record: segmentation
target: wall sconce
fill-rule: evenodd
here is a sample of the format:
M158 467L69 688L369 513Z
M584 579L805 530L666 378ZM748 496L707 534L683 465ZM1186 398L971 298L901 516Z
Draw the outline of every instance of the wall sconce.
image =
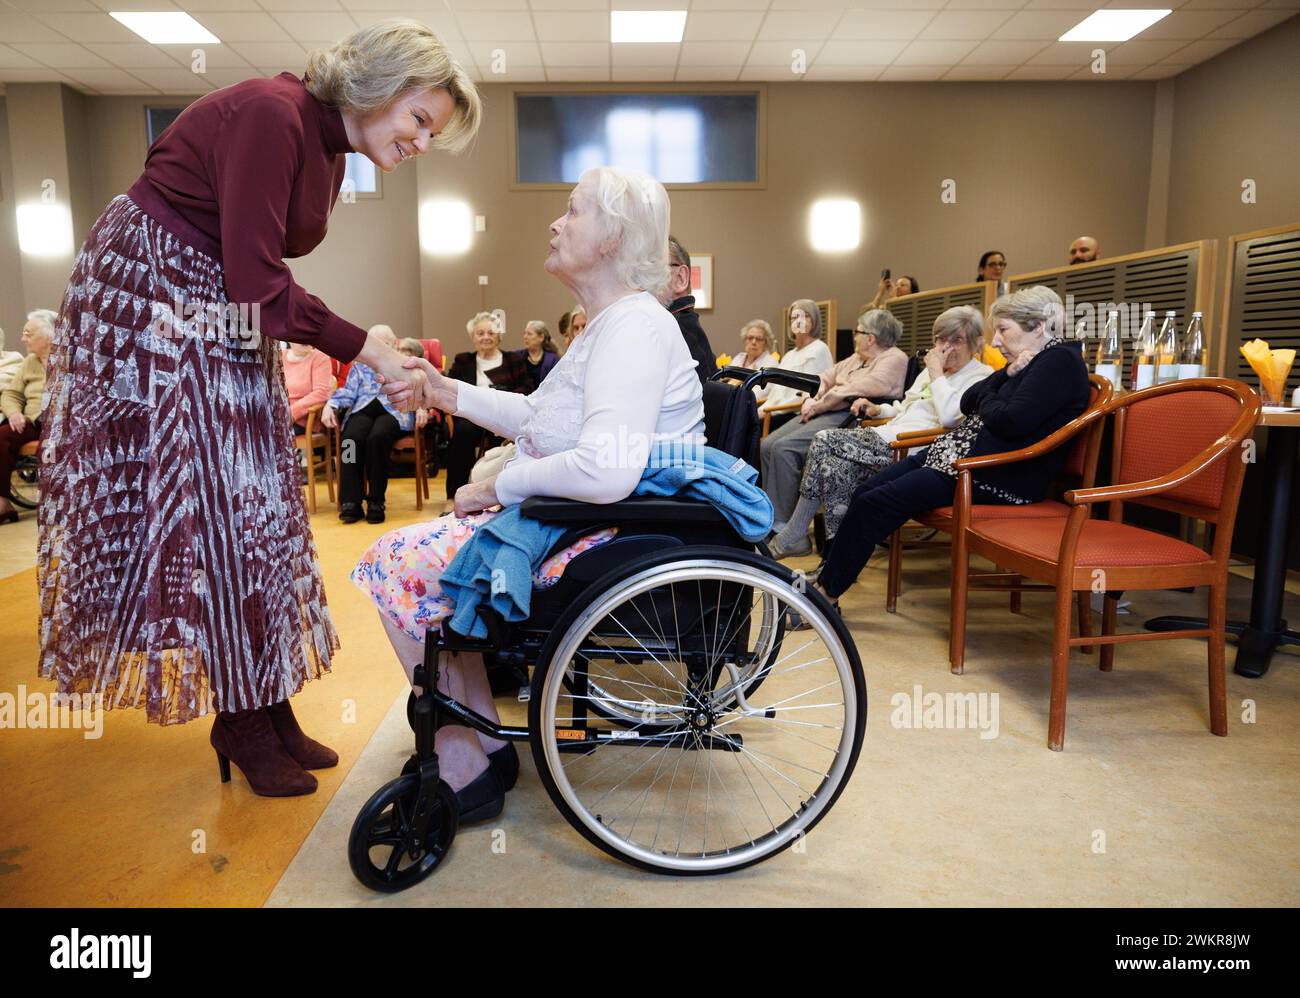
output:
M435 199L423 203L419 210L419 236L421 248L426 252L435 255L455 255L468 251L471 245L474 223L471 207L467 202L453 199Z
M28 255L45 257L70 255L74 250L72 222L70 211L66 206L56 203L37 203L17 206L16 211L20 251Z
M846 199L829 199L815 202L811 207L809 231L812 248L824 252L841 252L855 249L859 246L861 237L861 211L857 201Z

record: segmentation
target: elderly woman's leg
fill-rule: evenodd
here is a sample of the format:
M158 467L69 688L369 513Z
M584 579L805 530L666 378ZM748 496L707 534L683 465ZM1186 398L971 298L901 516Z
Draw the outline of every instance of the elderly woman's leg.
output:
M818 415L807 422L792 421L764 439L761 445L762 487L772 501L776 527L783 530L792 515L799 496L799 485L806 456L812 441L820 430L836 428L849 416L846 411Z
M461 789L484 771L488 764L486 753L494 751L506 743L480 734L460 725L450 725L438 730L436 741L443 777L453 789ZM499 721L481 654L455 654L443 652L439 661L439 690L493 722ZM417 694L423 691L414 685L414 670L424 659L424 644L410 637L381 613L380 617L396 654Z
M384 521L386 488L387 488L392 447L403 434L397 419L385 410L374 416L365 444L365 461L367 484L366 497L368 522L377 523Z
M851 586L877 547L914 514L951 503L955 490L955 479L945 473L923 467L923 455L915 455L871 478L855 492L834 544L819 575L820 586L832 598L838 597Z

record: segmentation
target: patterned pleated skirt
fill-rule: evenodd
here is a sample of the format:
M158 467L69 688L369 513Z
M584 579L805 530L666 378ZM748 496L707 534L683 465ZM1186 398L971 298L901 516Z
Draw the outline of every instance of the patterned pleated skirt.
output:
M288 404L276 344L231 321L220 263L167 230L125 195L106 207L77 258L61 308L47 374L48 403L43 419L39 519L40 675L53 679L61 692L103 697L104 708L143 707L152 723L182 723L215 710L240 710L278 703L327 670L338 640L330 617L299 483Z

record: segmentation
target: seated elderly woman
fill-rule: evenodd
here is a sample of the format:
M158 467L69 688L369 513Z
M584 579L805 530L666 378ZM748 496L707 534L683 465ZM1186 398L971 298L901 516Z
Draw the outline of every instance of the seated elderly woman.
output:
M566 212L549 226L553 236L544 267L580 299L593 318L536 392L526 396L447 378L420 361L433 385L427 400L442 410L517 441L517 454L497 476L461 488L455 495L455 514L388 533L365 554L352 579L374 598L395 651L410 679L422 659L424 632L452 615L454 608L438 583L458 550L495 514L486 511L539 495L610 504L633 493L648 462L635 441L698 444L703 432L702 387L679 326L654 296L667 282L668 197L657 180L633 171L602 167L586 171L569 198ZM496 816L518 773L518 759L512 744L485 737L466 727L446 725L436 735L442 776L459 794L462 824ZM498 718L480 654L443 655L441 688L489 720ZM543 563L534 575L535 585L559 576L572 557L614 536L606 529L578 541ZM617 460L609 461L609 441L633 442Z
M526 392L528 388L526 365L517 353L501 351L500 344L504 332L499 315L483 310L467 321L466 328L475 345L475 350L456 354L449 372L450 378L480 387L511 392ZM491 442L487 431L469 418L458 416L454 421L453 431L446 455L446 495L449 509L458 489L468 482L471 470L482 448Z
M852 584L878 545L915 514L951 504L955 490L954 462L961 458L1017 450L1038 442L1083 413L1089 398L1088 370L1080 354L1060 339L1064 310L1059 296L1050 288L1036 285L999 298L988 313L995 327L994 345L1008 358L1008 365L965 391L960 403L965 419L925 450L874 475L856 490L817 581L820 589L833 600ZM982 504L1024 504L1043 500L1067 453L1059 448L1039 458L988 469L973 475L974 502Z
M555 366L559 359L559 355L553 342L548 327L540 320L530 320L525 325L523 335L524 346L521 350L511 351L524 363L528 391L535 390Z
M822 430L842 427L849 416L848 408L855 398L899 398L904 394L908 356L895 346L903 331L900 322L887 310L874 309L863 313L858 320L855 332L855 353L821 374L821 384L816 394L804 401L797 420L789 422L765 438L761 443L762 485L773 503L778 531L786 525L795 508L805 458L813 438Z
M731 366L741 367L753 371L768 367L778 367L778 361L775 355L775 337L770 324L762 318L749 321L742 327L741 336L743 351L732 359ZM765 400L769 392L768 388L754 388L755 397L760 401Z
M808 451L798 503L785 528L769 546L776 559L811 554L808 529L819 507L823 509L827 543L834 538L854 492L863 481L894 463L889 445L903 432L942 426L951 429L961 417L960 404L964 391L993 373L993 369L979 360L983 347L983 321L979 310L969 306L958 306L944 311L933 325L934 344L925 357L925 366L900 402L878 404L860 398L850 406L852 416L888 419L882 426L827 429L816 434Z
M29 351L13 379L0 395L0 411L6 419L0 426L0 523L18 521L18 515L12 503L11 481L21 448L26 444L39 438L47 362L53 343L57 313L47 309L38 309L29 313L22 334L22 341Z
M820 311L814 301L800 298L791 304L789 312L789 329L795 345L785 353L776 366L784 370L820 375L835 364L830 350L822 339L823 334ZM785 386L774 386L769 387L759 413L775 413L777 407L803 401L807 394ZM773 428L794 417L794 413L781 413L772 415L771 424Z
M290 343L282 352L282 367L290 405L290 414L296 436L305 433L308 410L317 405L322 405L330 398L336 387L329 356L317 350L310 343Z
M389 474L389 456L394 443L403 435L427 424L428 414L424 408L412 413L399 411L382 389L374 371L366 365L353 361L344 385L327 401L322 412L322 424L327 427L338 426L338 411L347 410L341 429L342 462L339 471L339 518L345 523L354 523L362 518L361 504L364 479L365 497L365 519L370 523L383 523L386 517L386 490ZM370 328L369 333L396 349L398 340L390 326L380 324Z

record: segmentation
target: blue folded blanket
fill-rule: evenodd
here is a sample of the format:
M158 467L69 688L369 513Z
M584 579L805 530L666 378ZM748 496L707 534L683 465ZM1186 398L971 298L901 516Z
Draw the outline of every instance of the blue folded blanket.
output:
M485 638L488 632L477 611L484 600L507 621L521 621L529 617L533 572L541 566L553 544L568 528L523 516L518 505L510 506L479 528L457 554L440 580L441 589L454 601L455 609L449 625L454 632L476 638ZM759 473L744 461L712 447L692 445L673 440L652 447L644 474L634 491L634 495L678 496L711 502L745 540L757 543L767 536L773 525L773 509L768 496L755 484Z

